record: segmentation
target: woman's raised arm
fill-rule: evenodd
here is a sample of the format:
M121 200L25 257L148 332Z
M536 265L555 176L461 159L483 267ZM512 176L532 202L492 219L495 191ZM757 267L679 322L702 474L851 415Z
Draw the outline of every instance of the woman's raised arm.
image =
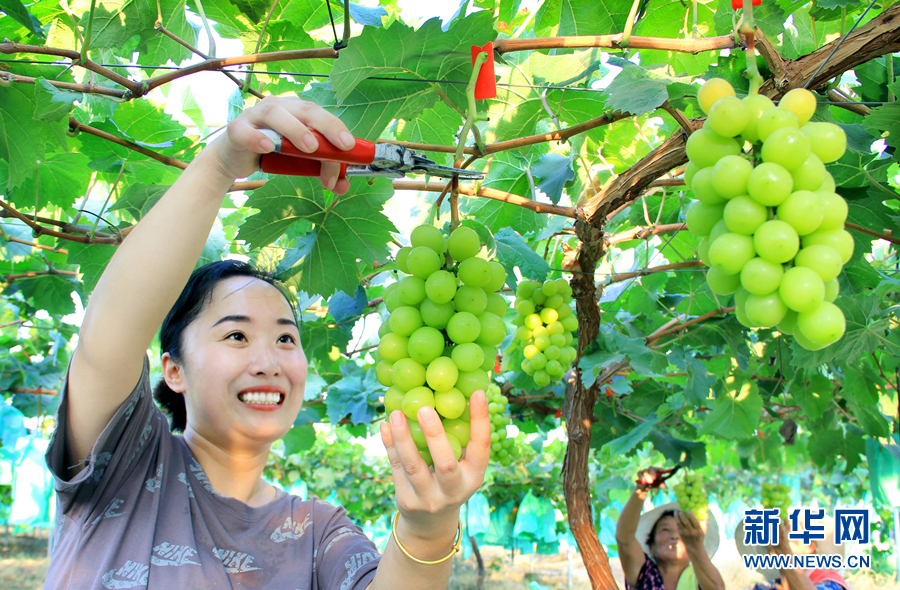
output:
M316 150L316 140L307 130L314 127L338 147L349 150L356 142L340 120L317 105L294 98L269 97L231 121L226 131L200 153L159 201L120 245L94 290L85 314L69 373L66 436L67 463L73 467L87 456L102 431L139 379L144 355L162 321L180 293L198 260L225 194L235 179L248 176L258 169L259 154L271 151L274 146L258 129L274 129L308 152ZM337 181L338 164L323 165L322 184L340 194L350 187L346 180ZM81 469L71 469L72 477Z
M639 471L637 478L639 482L620 513L615 534L619 554L625 578L631 586L635 585L645 560L643 548L635 536L642 510L649 488L649 484L653 482L658 469L652 467L648 469Z

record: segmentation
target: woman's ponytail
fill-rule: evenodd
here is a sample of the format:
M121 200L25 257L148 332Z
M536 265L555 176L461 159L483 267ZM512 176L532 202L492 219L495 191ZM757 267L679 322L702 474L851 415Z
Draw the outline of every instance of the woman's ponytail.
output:
M176 392L169 388L164 378L161 378L153 390L153 398L161 407L169 418L170 430L177 433L183 432L186 426L186 406L183 394Z

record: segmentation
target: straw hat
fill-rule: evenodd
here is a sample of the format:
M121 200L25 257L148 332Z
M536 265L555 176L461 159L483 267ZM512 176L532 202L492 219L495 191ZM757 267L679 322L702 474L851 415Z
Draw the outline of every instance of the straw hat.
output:
M669 502L644 513L640 517L635 535L642 548L647 555L652 555L646 540L649 534L655 524L664 512L681 510L677 502ZM719 545L719 528L715 518L710 512L706 532L704 538L704 547L710 559L714 555Z
M830 517L826 515L822 521L824 527L825 539L815 539L816 547L815 553L822 555L840 555L844 558L846 545L836 545L833 540L834 538L834 520ZM734 533L734 539L738 550L741 555L754 554L759 554L764 555L768 553L768 546L749 546L744 544L744 524L742 520L738 525ZM780 577L780 571L773 569L764 569L758 568L756 571L770 581Z

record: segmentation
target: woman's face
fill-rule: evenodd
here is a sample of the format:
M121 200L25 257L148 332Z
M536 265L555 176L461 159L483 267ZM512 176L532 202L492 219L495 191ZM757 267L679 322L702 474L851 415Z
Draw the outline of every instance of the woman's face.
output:
M221 448L244 448L270 444L284 435L291 427L302 405L307 369L307 360L301 346L297 325L290 307L279 290L264 281L246 275L221 280L213 290L211 301L182 334L182 365L164 361L164 373L171 388L185 393L188 418L186 432L193 431Z
M658 563L661 559L667 561L679 561L688 559L686 549L684 544L680 537L676 520L674 516L664 516L657 522L654 542L650 545L651 555Z

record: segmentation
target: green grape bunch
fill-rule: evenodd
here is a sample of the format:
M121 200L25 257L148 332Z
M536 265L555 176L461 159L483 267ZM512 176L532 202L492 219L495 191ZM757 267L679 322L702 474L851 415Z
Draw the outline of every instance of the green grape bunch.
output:
M690 136L685 147L689 160L685 170L685 182L697 198L686 213L688 230L701 239L698 248L699 259L708 267L706 277L711 292L724 296L734 294L737 320L748 328L776 328L782 334L793 337L802 348L814 351L840 340L847 328L843 312L834 302L839 294L838 276L854 251L853 237L843 228L849 211L846 201L835 192L835 182L825 165L841 158L848 143L843 129L834 123L810 121L817 107L814 94L800 87L786 92L777 106L764 95L752 94L739 100L729 82L713 77L702 86L698 94L699 105L708 115L705 125Z
M492 383L486 392L489 410L491 429L491 459L505 467L510 465L513 458L518 452L518 447L514 444L516 439L508 437L507 427L511 422L508 412L508 398L502 394L500 387Z
M560 381L577 355L576 350L572 345L578 325L577 318L571 309L572 287L563 279L540 282L529 280L518 283L515 306L518 313L512 323L516 326L515 337L507 350L507 355L522 347L524 359L521 363L521 369L533 378L536 385L543 387L549 385L551 381Z
M708 494L704 488L702 474L695 471L688 471L684 475L681 481L673 487L680 510L693 513L699 521L708 520L709 516L708 506L709 502Z
M386 413L401 410L407 416L412 436L424 460L431 466L433 462L417 418L418 409L426 405L434 408L440 417L451 446L458 460L470 439L470 417L469 400L474 392L480 390L487 392L491 384L489 375L494 366L499 346L507 336L507 326L503 319L510 304L498 292L506 282L506 271L500 263L481 256L483 245L476 231L466 226L458 226L447 239L435 226L421 225L412 230L410 247L401 248L396 257L397 267L408 275L384 290L384 303L389 314L380 327L375 371L378 382L389 388L383 397Z
M762 503L763 507L767 509L776 508L780 509L780 516L783 520L788 518L790 505L790 487L782 483L776 483L766 482L762 484L761 491Z

